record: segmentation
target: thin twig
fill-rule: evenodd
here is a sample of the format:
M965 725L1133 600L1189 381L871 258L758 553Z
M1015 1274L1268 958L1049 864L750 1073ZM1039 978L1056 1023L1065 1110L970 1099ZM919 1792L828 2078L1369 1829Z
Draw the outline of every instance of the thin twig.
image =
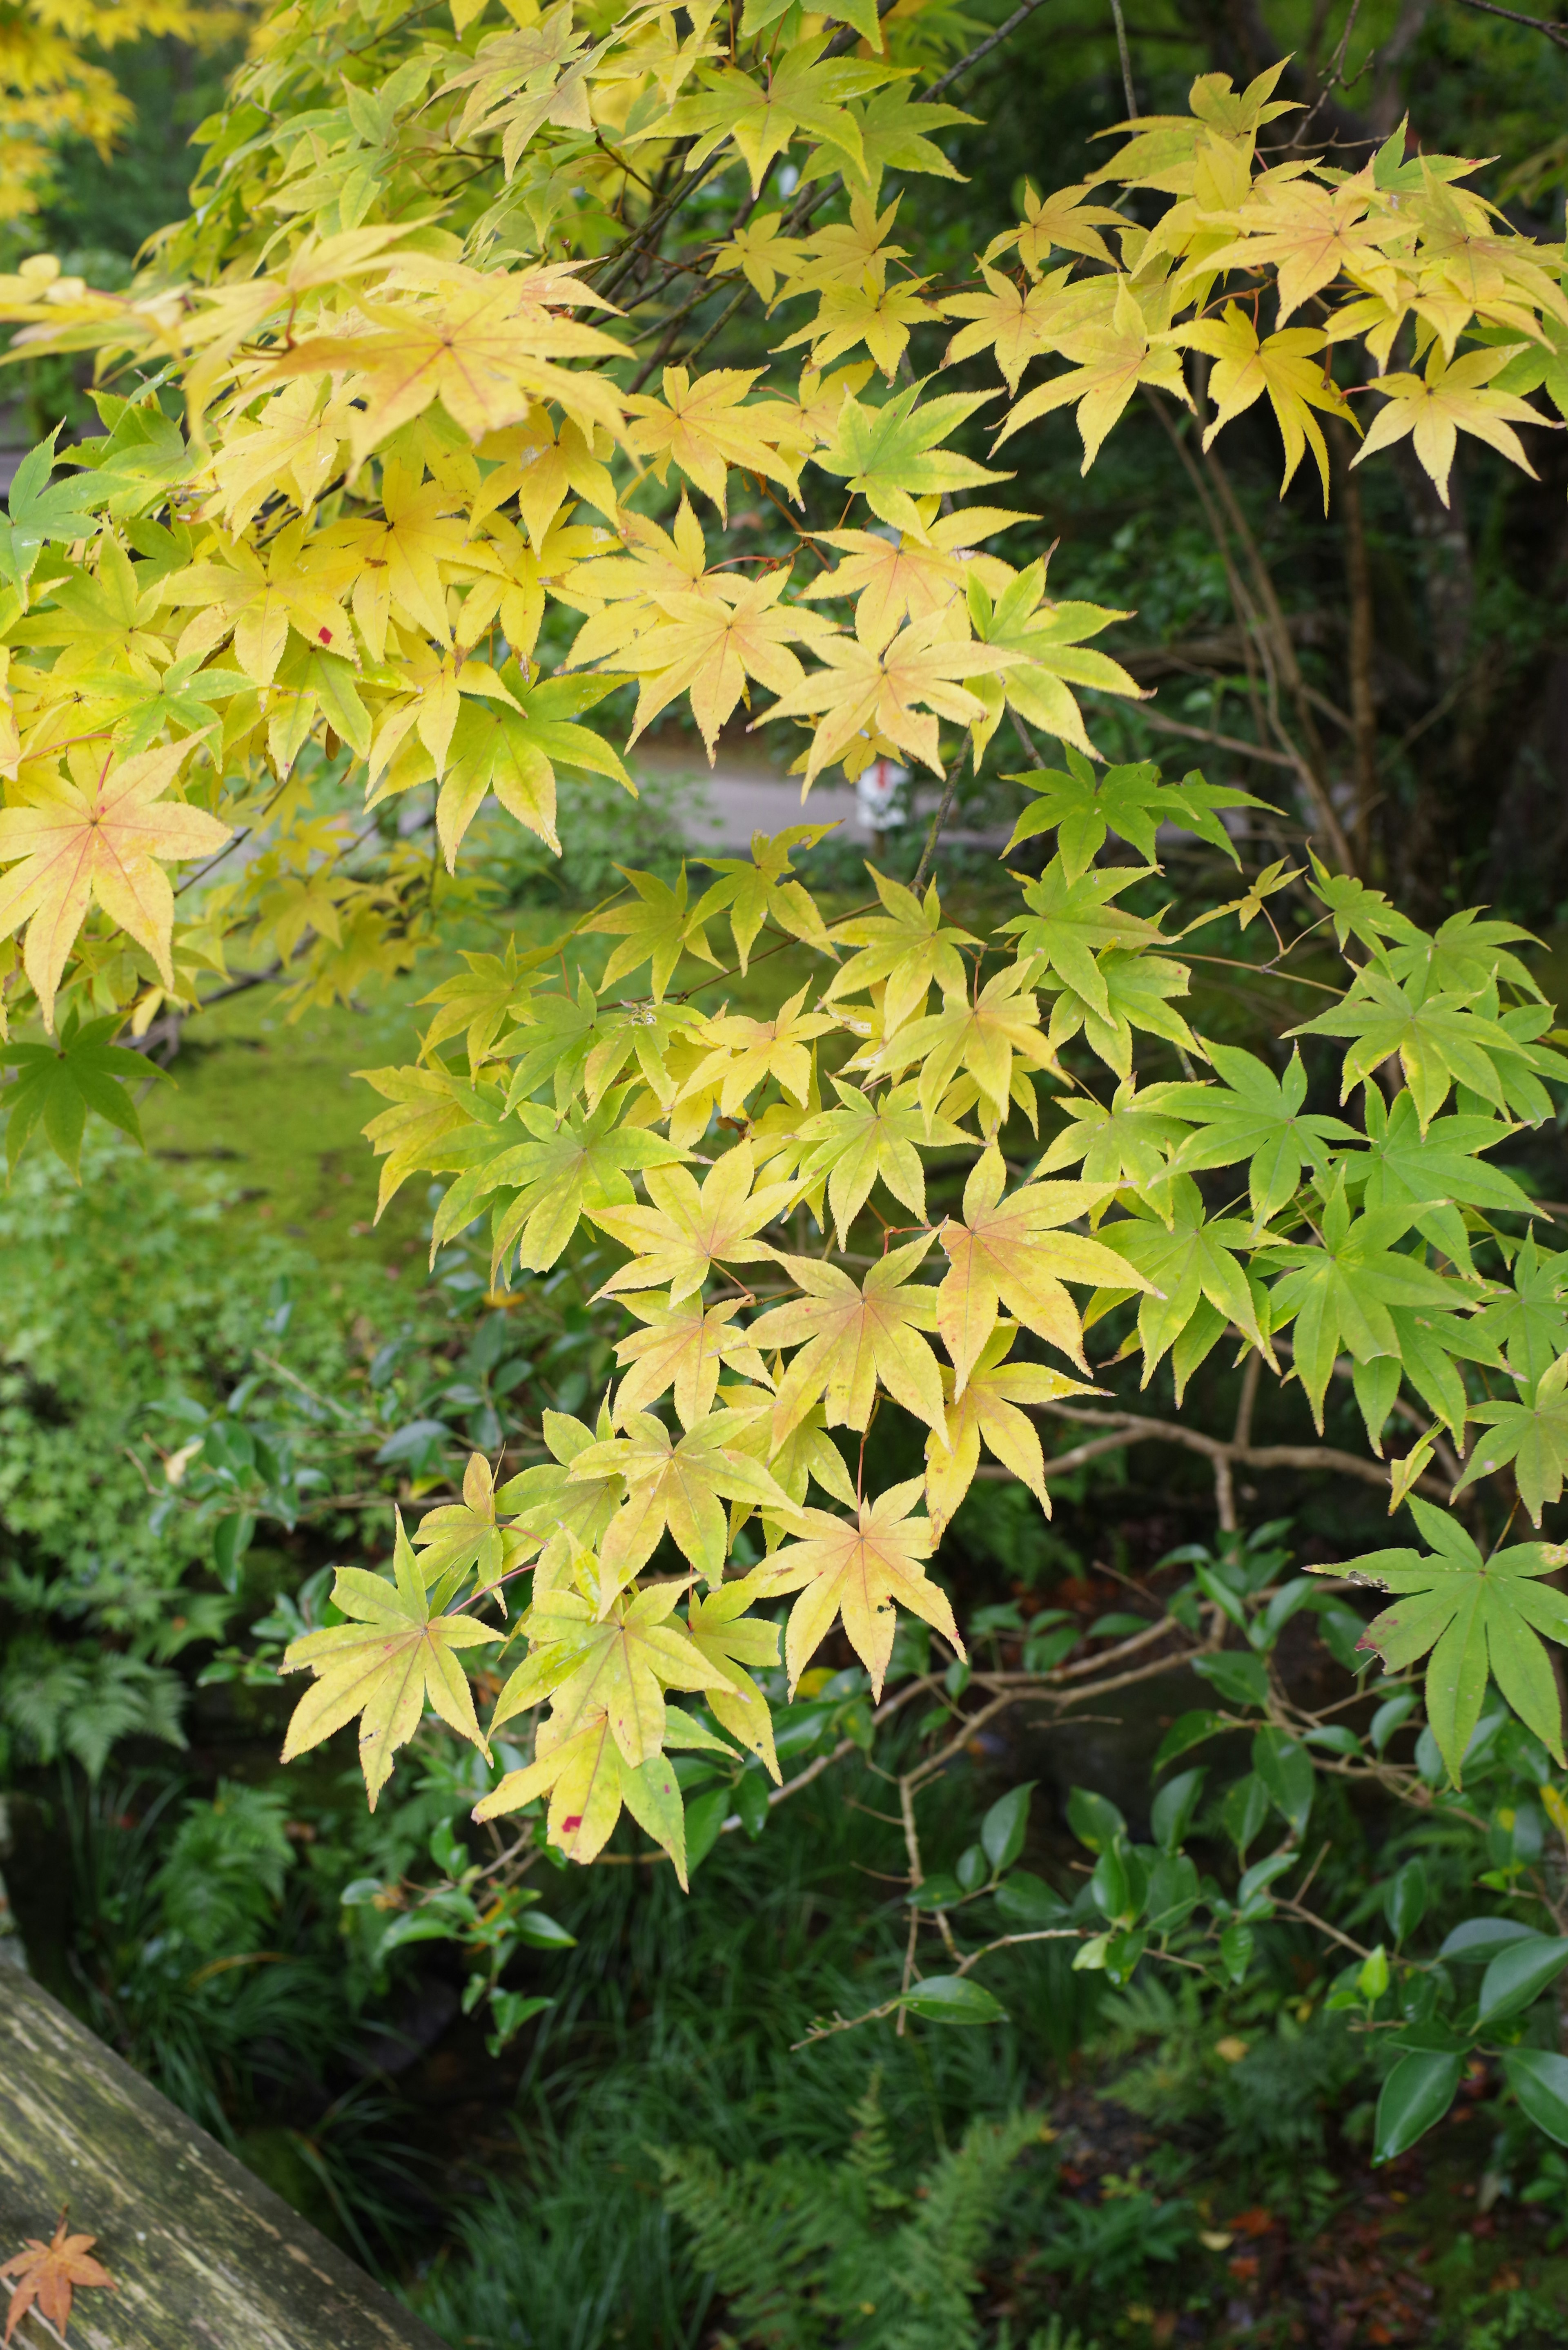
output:
M937 81L921 93L922 102L928 102L937 98L978 62L1005 40L1043 4L1044 0L1023 0L1023 5L991 36L980 43Z

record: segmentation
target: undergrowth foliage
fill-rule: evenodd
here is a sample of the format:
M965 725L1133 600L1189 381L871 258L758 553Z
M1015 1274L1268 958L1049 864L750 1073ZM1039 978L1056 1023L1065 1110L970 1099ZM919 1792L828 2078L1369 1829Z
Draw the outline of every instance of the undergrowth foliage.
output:
M789 1793L780 1733L859 1660L870 1700L840 1747L923 1702L919 1752L895 1776L910 1877L901 1981L867 2016L983 2022L1001 2012L976 1971L993 1950L1058 1939L1127 1982L1145 1959L1227 1981L1245 1976L1255 1926L1287 1910L1309 1918L1307 1829L1319 1773L1373 1782L1428 1809L1506 1749L1567 1831L1550 1641L1568 1638L1563 1552L1537 1531L1568 1461L1563 1261L1495 1155L1568 1078L1523 932L1461 911L1421 931L1355 869L1332 798L1312 763L1289 755L1322 855L1270 867L1219 912L1311 908L1265 968L1326 998L1282 1068L1197 1031L1182 1014L1214 908L1182 909L1159 881L1162 845L1194 837L1238 863L1231 827L1260 803L1196 775L1168 783L1152 765L1103 770L1079 694L1137 694L1094 639L1117 619L992 550L1031 519L992 503L1007 474L965 452L983 415L994 452L1069 405L1090 463L1139 390L1193 413L1204 444L1266 397L1289 482L1306 455L1330 487L1324 418L1360 462L1406 437L1445 498L1460 433L1528 470L1533 393L1563 401L1561 249L1520 235L1466 186L1469 162L1407 153L1403 128L1356 172L1262 134L1290 113L1274 83L1194 84L1189 115L1122 126L1125 136L1085 183L1032 195L961 284L906 267L894 182L952 171L939 10L452 1L450 21L336 0L273 8L223 113L210 125L192 214L127 292L96 292L44 255L0 284L18 354L99 354L103 435L18 472L0 546L9 1154L41 1132L74 1169L89 1109L134 1133L131 1048L159 1017L274 967L296 1004L342 997L440 951L469 902L464 841L487 799L551 849L559 791L591 775L631 787L625 754L683 700L711 756L742 702L754 726L791 727L804 797L824 770L898 756L924 764L944 794L913 886L871 869L869 893L846 912L813 895L796 858L820 832L806 817L706 882L629 870L618 894L545 946L446 969L418 1063L370 1072L383 1204L412 1176L444 1184L432 1246L486 1225L498 1295L557 1267L585 1226L615 1251L618 1377L587 1417L546 1411L541 1455L501 1477L477 1451L455 1497L399 1523L390 1573L346 1566L329 1614L291 1643L285 1670L310 1670L285 1758L352 1722L372 1806L428 1709L498 1767L474 1812L522 1834L479 1876L518 1912L523 1861L542 1844L588 1865L604 1855L623 1812L666 1854L683 1886L702 1847ZM1213 1464L1218 1535L1162 1619L1123 1623L1091 1663L1037 1625L1018 1671L988 1665L940 1563L945 1531L978 1475L1020 1480L1048 1514L1052 1480L1097 1452L1162 1440ZM1188 1663L1213 1687L1161 1752L1245 1733L1251 1766L1224 1800L1243 1863L1271 1822L1282 1832L1232 1896L1185 1851L1203 1786L1191 1767L1165 1784L1137 1845L1103 1796L1081 1794L1072 1824L1095 1866L1069 1906L1021 1871L1026 1787L1003 1795L950 1876L921 1857L918 1799L981 1726L1027 1698L1063 1711ZM1568 1960L1568 1940L1518 1918L1477 1921L1451 1960L1485 1963L1478 1997L1398 1953L1426 1895L1406 1870L1387 1889L1388 1940L1360 1955L1335 1997L1387 2026L1381 2148L1396 2152L1445 2110L1469 2054L1508 2032ZM1425 1546L1378 1551L1351 1565L1394 1594L1373 1623L1242 1535L1235 1471L1274 1464L1340 1470L1408 1508ZM1012 911L973 931L944 910L932 866L965 757L997 764L1023 747ZM1220 1349L1247 1367L1233 1435L1101 1409L1085 1337L1097 1324L1174 1388ZM1296 1702L1274 1651L1305 1607L1385 1667L1383 1710L1364 1731ZM1251 1441L1260 1375L1298 1389L1319 1439L1335 1378L1348 1377L1376 1459ZM798 541L793 558L724 553L732 478L743 476ZM1509 2078L1551 2132L1568 2137L1568 2058L1513 2046ZM717 331L746 304L785 313L765 369L701 364ZM915 375L910 337L953 324L942 366L993 360L1001 381L980 391ZM731 1010L724 990L775 958L762 1016ZM723 318L683 329L713 280L739 280ZM395 808L389 845L368 878L353 862ZM911 1472L872 1491L876 1463L899 1449ZM1048 1459L1039 1420L1085 1430ZM626 724L585 722L635 686ZM1420 1732L1412 1760L1389 1752L1397 1728Z

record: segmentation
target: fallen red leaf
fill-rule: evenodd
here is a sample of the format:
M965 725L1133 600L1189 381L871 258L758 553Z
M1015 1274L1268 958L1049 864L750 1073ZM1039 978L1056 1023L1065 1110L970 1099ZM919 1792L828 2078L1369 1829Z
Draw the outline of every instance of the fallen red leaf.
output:
M87 2256L97 2239L89 2234L67 2235L68 2207L62 2212L53 2238L47 2245L36 2239L27 2239L27 2248L0 2264L0 2279L14 2279L4 2341L8 2345L23 2315L33 2304L63 2335L68 2327L74 2287L118 2289L115 2281L101 2264Z

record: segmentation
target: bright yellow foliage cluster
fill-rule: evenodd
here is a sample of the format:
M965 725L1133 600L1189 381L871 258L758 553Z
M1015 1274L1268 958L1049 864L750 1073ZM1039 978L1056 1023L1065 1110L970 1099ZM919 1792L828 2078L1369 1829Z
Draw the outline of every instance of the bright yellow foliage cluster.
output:
M824 770L898 754L944 777L1012 717L1064 744L1017 837L1054 832L1057 851L993 938L952 924L934 887L876 894L831 923L791 868L808 826L729 861L701 891L631 873L620 898L552 951L468 960L437 1005L418 1066L376 1073L384 1200L416 1170L448 1180L436 1240L489 1215L496 1274L556 1264L585 1220L625 1253L623 1375L593 1425L554 1417L549 1456L500 1490L473 1462L461 1503L425 1516L391 1579L345 1573L337 1605L349 1620L292 1653L318 1673L290 1751L359 1714L372 1794L427 1701L481 1738L456 1649L526 1640L489 1728L542 1706L534 1755L486 1811L548 1795L550 1835L586 1861L626 1807L680 1862L680 1797L667 1754L729 1734L777 1773L768 1708L753 1673L777 1657L777 1630L752 1610L788 1597L782 1658L793 1686L833 1625L881 1686L900 1608L963 1645L928 1563L985 1448L1046 1502L1034 1408L1086 1391L1085 1323L1136 1300L1146 1376L1169 1355L1179 1388L1226 1334L1280 1369L1279 1332L1318 1423L1334 1363L1347 1355L1374 1446L1406 1381L1458 1440L1476 1413L1459 1364L1555 1394L1470 1253L1527 1201L1480 1154L1550 1108L1551 1015L1506 941L1518 935L1459 916L1429 941L1357 880L1315 868L1342 942L1355 941L1344 1003L1310 1026L1345 1041L1362 1126L1305 1114L1299 1059L1282 1078L1193 1032L1178 1007L1189 977L1174 938L1118 901L1151 865L1162 824L1230 852L1220 813L1245 796L1120 768L1097 785L1079 695L1137 690L1088 641L1120 615L1050 596L1043 564L997 551L1025 517L992 499L1008 476L952 444L981 423L998 449L1071 406L1088 464L1139 387L1194 405L1189 354L1209 361L1207 438L1266 396L1279 420L1286 480L1308 449L1328 482L1320 416L1366 430L1361 456L1409 434L1445 495L1458 433L1476 435L1529 470L1516 431L1560 364L1563 255L1519 235L1463 184L1472 167L1406 155L1403 132L1354 173L1259 134L1285 113L1272 75L1195 83L1189 115L1127 125L1092 181L1032 198L958 286L915 274L892 179L954 169L935 135L962 118L927 88L923 16L453 0L447 16L334 0L277 5L214 126L190 221L123 296L64 278L46 258L0 286L17 349L97 350L104 437L69 452L84 470L51 478L51 450L20 478L1 549L0 929L22 944L12 1014L143 1026L230 958L276 960L297 1002L406 967L460 890L464 837L488 801L553 847L558 795L584 773L632 780L588 712L636 681L630 736L685 700L711 754L741 705L798 730L803 793ZM711 279L780 315L765 370L679 355L683 289ZM433 822L445 877L411 837L372 881L317 795L323 775ZM923 1476L865 1492L829 1431L909 1413L925 1434ZM722 996L760 942L794 941L818 960L771 1018L741 1016ZM798 528L801 554L758 568L723 537L732 478L742 474ZM948 363L993 355L992 390L942 390L907 361L911 331L950 321ZM1196 1179L1244 1164L1246 1203L1211 1217ZM961 1205L928 1220L929 1163L961 1174ZM726 1582L733 1544L755 1520L764 1560ZM1057 1122L1021 1170L1016 1118ZM648 1580L666 1537L688 1563L676 1580ZM526 1610L485 1622L525 1567ZM1525 1494L1536 1513L1562 1484L1550 1461ZM1152 228L1125 209L1131 192L1167 201ZM1108 830L1145 866L1096 864ZM1390 1107L1372 1074L1394 1060L1407 1076ZM688 201L710 224L671 255Z

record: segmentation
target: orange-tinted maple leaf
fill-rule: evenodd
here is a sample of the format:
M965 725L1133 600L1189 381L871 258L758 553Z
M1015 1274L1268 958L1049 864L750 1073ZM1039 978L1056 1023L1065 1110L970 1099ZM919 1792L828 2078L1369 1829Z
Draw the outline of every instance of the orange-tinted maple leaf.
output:
M98 2239L90 2234L67 2234L68 2210L63 2210L53 2237L47 2244L29 2237L26 2248L0 2264L0 2279L14 2279L4 2341L8 2345L26 2311L36 2305L39 2314L63 2335L68 2328L73 2292L77 2287L119 2289L115 2280L100 2263L88 2256Z
M162 799L192 743L189 739L139 754L113 767L106 756L96 778L80 782L57 776L29 789L27 803L0 810L0 862L13 865L0 884L0 938L28 923L24 960L47 1024L52 1028L55 995L71 947L93 902L152 956L167 988L174 983L169 957L174 898L161 860L177 861L214 854L232 837L230 828L198 808Z

